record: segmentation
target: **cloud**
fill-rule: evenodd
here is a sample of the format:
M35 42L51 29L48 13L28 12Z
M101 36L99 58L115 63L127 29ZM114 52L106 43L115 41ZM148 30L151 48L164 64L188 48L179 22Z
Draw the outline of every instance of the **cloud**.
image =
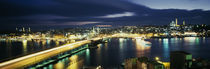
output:
M126 17L133 16L137 15L133 12L126 12L122 13L114 14L109 14L104 16L100 16L96 18L113 18Z
M103 22L93 21L83 21L79 22L68 22L61 24L58 25L81 25L94 24L102 23Z
M95 21L75 21L63 22L49 21L37 21L38 23L29 24L35 26L41 26L39 25L46 26L63 26L76 25L82 25L95 24L101 23L103 22Z
M60 19L67 19L71 17L61 16L56 15L44 14L41 14L37 15L33 15L25 16L13 17L17 19L22 19L35 20L47 20Z
M153 9L181 9L190 10L201 9L206 10L210 10L210 8L207 6L210 6L209 4L210 0L126 0L128 1L135 4L139 5L143 5Z

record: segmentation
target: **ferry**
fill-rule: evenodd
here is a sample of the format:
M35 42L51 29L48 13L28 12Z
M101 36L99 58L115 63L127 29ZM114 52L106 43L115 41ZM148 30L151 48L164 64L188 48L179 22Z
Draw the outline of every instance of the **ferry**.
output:
M147 45L151 45L152 43L148 41L145 41L144 37L136 37L135 39L142 44Z

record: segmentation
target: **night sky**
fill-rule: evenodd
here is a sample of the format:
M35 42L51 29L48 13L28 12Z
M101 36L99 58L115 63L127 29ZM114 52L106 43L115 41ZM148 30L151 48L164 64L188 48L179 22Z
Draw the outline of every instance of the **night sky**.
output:
M177 17L180 25L183 19L184 20L185 20L187 24L206 24L210 23L210 5L210 1L208 0L1 0L0 3L0 10L1 8L0 17L0 31L11 30L15 30L16 27L32 27L32 29L38 29L61 28L66 28L71 27L82 26L107 25L119 26L124 25L164 25L168 24Z

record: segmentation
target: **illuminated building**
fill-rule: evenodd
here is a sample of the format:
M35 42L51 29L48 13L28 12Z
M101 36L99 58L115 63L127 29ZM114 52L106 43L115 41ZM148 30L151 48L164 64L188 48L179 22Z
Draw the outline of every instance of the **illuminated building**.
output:
M23 27L21 28L16 27L16 31L19 32L31 32L31 28L29 27L28 29Z
M175 21L176 21L176 25L177 27L178 23L177 17Z
M28 29L28 32L31 32L30 26Z
M187 69L191 68L192 62L192 55L189 53L188 53L181 51L174 51L170 53L170 69Z
M173 28L180 27L180 25L178 25L178 19L176 17L175 22L173 20L170 24L170 27ZM183 25L185 25L185 21L183 21Z
M173 20L170 24L170 29L175 29L176 28L176 24Z
M23 27L22 31L25 32L25 28Z
M183 25L185 25L185 21L183 21Z
M176 25L174 21L173 20L170 24L170 26L175 27Z
M16 28L16 31L18 31L18 28Z
M178 19L176 17L176 27L179 27L181 25L178 25Z
M195 32L184 32L184 35L187 36L197 36L197 33Z
M54 34L54 38L61 39L61 38L65 38L66 37L62 34Z
M183 25L178 25L178 20L176 17L174 22L173 20L171 23L170 23L168 28L169 36L178 36L185 35L184 32L191 31L192 31L192 25L186 25L185 21L183 21ZM197 36L195 35L194 35L192 36Z

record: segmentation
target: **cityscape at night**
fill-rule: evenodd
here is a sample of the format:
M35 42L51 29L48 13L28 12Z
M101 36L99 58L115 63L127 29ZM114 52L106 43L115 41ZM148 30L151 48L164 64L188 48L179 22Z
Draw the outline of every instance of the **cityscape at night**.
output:
M210 48L210 1L208 0L0 0L0 7L1 10L0 15L0 69L210 69L210 54L209 56Z

